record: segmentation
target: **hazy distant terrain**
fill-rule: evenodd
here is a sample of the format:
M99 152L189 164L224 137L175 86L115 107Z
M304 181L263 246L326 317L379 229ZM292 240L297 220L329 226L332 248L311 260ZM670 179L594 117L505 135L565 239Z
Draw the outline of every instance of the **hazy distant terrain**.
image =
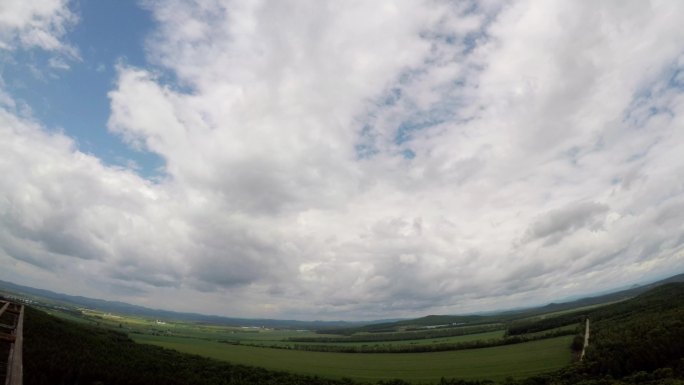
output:
M0 291L3 289L51 300L59 304L83 307L121 314L144 316L154 318L158 318L197 322L217 323L236 326L255 326L301 328L312 329L334 327L343 327L362 324L362 322L338 321L309 321L262 319L233 318L227 317L153 309L121 302L96 299L79 296L72 296L41 289L37 289L0 280Z

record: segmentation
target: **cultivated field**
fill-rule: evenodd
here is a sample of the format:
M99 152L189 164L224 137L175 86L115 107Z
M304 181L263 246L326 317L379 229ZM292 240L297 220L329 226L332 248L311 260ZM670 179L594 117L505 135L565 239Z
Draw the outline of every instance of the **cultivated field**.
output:
M401 353L373 354L327 353L264 348L248 346L232 345L210 341L187 338L141 335L131 335L136 342L156 345L184 352L191 353L240 364L260 366L268 369L289 371L306 374L338 378L346 377L362 380L373 381L381 379L398 378L413 382L436 382L442 377L455 377L467 379L482 378L501 380L509 376L519 378L557 369L570 364L571 358L569 346L573 336L566 336L518 344L488 348L431 353Z

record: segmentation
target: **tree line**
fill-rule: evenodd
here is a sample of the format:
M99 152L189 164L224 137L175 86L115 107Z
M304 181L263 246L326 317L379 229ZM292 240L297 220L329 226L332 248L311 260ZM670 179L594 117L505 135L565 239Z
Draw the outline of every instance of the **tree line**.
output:
M356 342L371 342L398 341L441 338L481 333L499 330L503 329L502 325L496 324L491 325L469 326L455 328L422 330L420 331L402 332L375 334L358 334L342 337L294 337L288 338L288 341L294 342L313 343L333 343Z
M266 348L323 352L348 353L420 353L450 351L482 348L516 344L521 343L556 337L575 334L576 330L554 330L540 335L526 336L520 335L494 339L468 341L448 343L420 344L410 345L406 344L398 345L386 344L364 345L343 345L331 343L329 344L299 344L289 345L275 344L271 345L255 344L251 344L233 340L223 340L218 342L230 344L243 345Z
M574 324L582 323L586 318L586 312L572 312L574 313L565 314L533 321L523 322L514 322L509 325L506 332L507 336L519 335L540 332L546 330L552 329Z

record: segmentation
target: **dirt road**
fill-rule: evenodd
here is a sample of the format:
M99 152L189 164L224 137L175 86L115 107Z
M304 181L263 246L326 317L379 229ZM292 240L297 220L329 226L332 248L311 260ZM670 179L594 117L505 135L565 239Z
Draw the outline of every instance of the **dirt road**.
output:
M585 355L586 349L589 343L590 327L590 322L588 318L586 320L585 334L584 339L584 343L580 358L580 361L582 361Z

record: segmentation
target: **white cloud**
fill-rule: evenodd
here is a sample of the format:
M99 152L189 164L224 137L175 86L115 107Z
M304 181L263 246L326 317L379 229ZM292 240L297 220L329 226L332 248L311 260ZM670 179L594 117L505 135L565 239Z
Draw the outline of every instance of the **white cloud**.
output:
M684 186L684 160L681 154L684 106L680 82L684 35L679 22L684 11L678 2L608 2L599 4L556 2L475 3L423 2L211 2L147 2L159 25L146 45L153 68L118 67L118 82L110 94L112 112L108 126L133 146L158 154L165 160L165 179L154 184L129 171L108 167L75 149L70 139L6 111L2 115L2 172L10 176L0 187L0 243L6 259L12 258L27 277L47 267L82 283L52 285L56 287L99 287L140 303L226 314L324 318L388 316L470 311L538 303L665 275L682 265ZM200 290L202 301L182 301Z
M62 59L53 57L48 60L48 64L51 68L61 70L69 70L70 66L67 62Z
M77 17L68 7L68 0L36 0L32 1L14 0L4 0L0 6L0 49L30 48L34 47L49 51L59 52L72 57L78 57L77 50L62 40L69 26L76 22Z

